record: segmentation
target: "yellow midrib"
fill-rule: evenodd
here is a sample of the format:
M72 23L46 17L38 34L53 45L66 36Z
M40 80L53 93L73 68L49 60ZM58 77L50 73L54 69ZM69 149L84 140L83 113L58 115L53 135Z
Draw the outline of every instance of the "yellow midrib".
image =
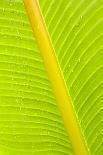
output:
M78 122L73 106L71 102L70 95L69 97L68 93L64 79L58 63L57 60L54 49L51 42L46 26L44 21L43 16L40 9L39 4L37 0L24 0L25 5L29 16L30 21L40 49L42 55L44 60L45 66L47 70L49 78L53 88L55 96L57 100L59 108L61 111L65 126L69 135L74 151L76 155L88 155L90 154L88 150L87 146L82 134L81 129Z

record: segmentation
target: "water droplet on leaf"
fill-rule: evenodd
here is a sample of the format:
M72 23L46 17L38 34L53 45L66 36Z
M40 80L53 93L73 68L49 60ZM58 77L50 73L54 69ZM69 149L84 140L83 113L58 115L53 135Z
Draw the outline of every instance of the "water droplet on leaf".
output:
M80 62L80 57L78 61Z

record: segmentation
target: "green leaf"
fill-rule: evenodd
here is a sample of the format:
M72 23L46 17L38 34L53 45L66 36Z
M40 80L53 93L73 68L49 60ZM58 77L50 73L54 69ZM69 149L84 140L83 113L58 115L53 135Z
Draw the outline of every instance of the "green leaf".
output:
M61 1L63 0L57 1L46 1L40 0L41 7L45 18L46 24L52 40L55 50L57 56L62 70L64 75L65 80L72 99L75 110L78 116L79 121L86 140L91 153L91 154L96 155L102 155L103 151L103 109L103 101L102 103L103 97L103 1L89 1L91 0L83 1L79 0L75 1L67 1L69 0Z
M34 35L23 4L22 0L1 0L0 3L0 155L33 155L31 154L40 155L73 155L75 154L71 144L71 140L69 138L59 109L58 108L54 91L46 70L36 39ZM95 1L85 0L87 1L75 0L77 1L69 0L39 0L40 4L47 28L51 38L56 54L60 66L66 83L67 89L70 94L75 111L83 134L87 144L87 146L90 151L91 155L102 155L103 151L103 125L102 121L103 115L103 94L103 52L102 48L103 40L103 4L102 0Z

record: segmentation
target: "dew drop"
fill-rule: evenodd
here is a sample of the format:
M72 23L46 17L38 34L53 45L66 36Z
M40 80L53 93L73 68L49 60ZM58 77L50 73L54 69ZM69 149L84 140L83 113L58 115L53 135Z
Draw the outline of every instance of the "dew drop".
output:
M12 6L12 3L10 1L10 6Z
M11 77L12 81L14 81L14 77L13 76Z
M17 29L17 34L20 35L19 29L18 31Z
M47 135L50 135L50 131L47 131Z
M84 16L80 16L81 20L83 17Z
M34 147L33 143L31 144L32 152L33 154Z
M80 57L78 61L80 62Z
M22 104L22 98L18 97L16 100L17 103Z
M5 8L2 9L4 13L5 9Z

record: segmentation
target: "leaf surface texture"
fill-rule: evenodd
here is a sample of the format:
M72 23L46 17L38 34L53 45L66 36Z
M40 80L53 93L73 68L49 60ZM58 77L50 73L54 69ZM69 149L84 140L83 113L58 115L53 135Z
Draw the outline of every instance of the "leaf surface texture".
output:
M0 3L0 154L3 155L50 155L74 155L74 152L63 122L61 114L58 108L56 98L47 74L41 54L36 39L33 34L31 26L25 9L22 0L8 1L10 0L1 0ZM48 31L50 35L56 54L59 63L64 76L68 91L70 94L80 125L89 149L90 149L91 155L102 155L103 151L103 76L103 51L102 47L103 41L103 2L100 0L96 1L86 0L87 1L79 0L39 0L39 1Z

